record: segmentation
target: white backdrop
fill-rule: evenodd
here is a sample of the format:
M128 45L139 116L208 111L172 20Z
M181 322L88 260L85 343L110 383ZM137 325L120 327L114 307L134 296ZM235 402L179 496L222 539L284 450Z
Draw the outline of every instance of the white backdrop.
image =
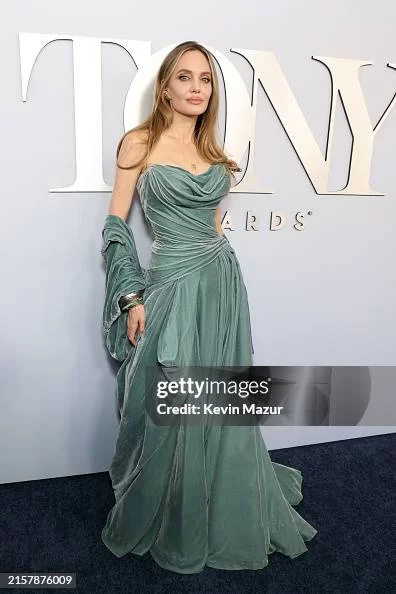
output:
M2 232L1 351L0 483L105 471L110 463L117 433L115 390L116 365L105 351L100 327L104 292L104 270L100 253L102 228L110 200L118 139L135 121L124 122L124 107L130 86L139 70L122 44L134 49L137 61L166 47L191 38L215 49L240 73L250 97L252 93L253 69L239 51L272 51L325 158L331 99L331 79L327 67L310 56L352 59L373 63L358 70L360 83L373 128L396 91L396 72L386 64L396 62L394 31L396 8L392 1L358 2L351 0L288 2L281 0L214 3L204 0L194 7L194 17L181 0L158 3L134 3L124 0L57 3L42 1L3 0L0 7L1 111ZM371 188L386 195L317 195L261 84L257 88L254 150L249 157L259 186L273 193L235 192L226 197L220 208L231 217L235 231L225 231L237 253L249 292L256 365L353 365L369 367L372 381L371 402L357 427L265 427L264 433L268 449L394 431L392 426L372 426L381 422L379 413L392 405L393 393L384 388L375 390L378 373L373 366L396 366L396 286L393 259L395 251L396 185L394 166L395 109L391 109L375 139L370 171ZM339 190L347 185L352 139L340 98L336 104L329 190ZM143 266L147 266L151 239L136 199L130 220ZM128 98L129 113L150 107L150 94ZM270 213L281 210L287 223L278 231L269 231ZM295 213L312 211L302 232L293 228ZM247 210L259 219L259 231L244 230ZM102 39L99 68L95 69L95 40ZM222 92L221 130L225 125L226 93ZM39 49L41 36L60 38ZM79 59L93 70L77 71ZM389 386L396 378L393 367L388 374Z

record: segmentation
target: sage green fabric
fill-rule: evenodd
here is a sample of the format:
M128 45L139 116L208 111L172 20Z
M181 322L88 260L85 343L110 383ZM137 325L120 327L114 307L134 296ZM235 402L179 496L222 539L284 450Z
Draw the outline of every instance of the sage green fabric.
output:
M155 365L167 371L185 365L250 366L253 350L248 299L237 257L227 238L216 231L215 210L230 188L231 179L223 165L213 165L201 175L195 175L180 167L160 164L149 166L140 177L137 185L143 210L155 237L147 270L140 268L131 229L120 217L108 216L105 224L103 253L107 255L106 292L103 322L109 352L122 363L117 375L117 395L121 418L117 443L109 471L115 495L115 504L109 512L102 534L102 541L115 556L121 557L129 553L142 555L148 551L162 568L181 573L198 573L206 566L224 569L259 569L268 565L268 554L277 551L293 558L307 551L306 543L318 532L293 509L302 499L302 475L300 471L271 461L258 426L230 426L205 423L195 426L182 421L172 426L155 425L145 409L145 365ZM146 331L135 347L126 341L126 319L117 306L118 296L145 286Z
M104 259L106 272L106 287L103 311L103 330L107 348L112 357L119 361L124 361L133 346L126 334L128 312L121 312L118 302L121 296L144 289L146 282L145 278L146 270L140 265L133 235L129 226L119 217L112 215L107 215L102 233L103 243L101 251Z

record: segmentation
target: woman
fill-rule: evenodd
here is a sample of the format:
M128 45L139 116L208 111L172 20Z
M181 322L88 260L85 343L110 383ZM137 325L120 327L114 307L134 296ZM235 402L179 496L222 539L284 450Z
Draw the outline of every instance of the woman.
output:
M106 265L106 292L103 316L103 325L107 348L113 357L122 362L117 377L117 394L121 417L119 433L110 471L116 502L110 511L102 535L103 542L118 558L128 553L142 555L148 551L161 567L180 573L198 573L206 566L224 569L259 569L268 565L268 554L277 551L294 558L308 550L305 543L318 532L291 507L301 501L302 474L299 470L271 462L258 426L232 426L203 420L195 425L180 417L166 424L154 422L150 409L156 397L154 380L161 374L168 378L183 366L251 366L253 352L247 295L237 257L221 228L218 206L222 198L230 190L232 172L240 170L236 163L227 157L215 140L219 100L217 79L211 55L203 46L190 40L175 47L163 61L157 76L153 111L145 122L122 137L117 149L116 178L109 211L103 230L103 254ZM140 266L131 229L126 223L135 186L139 193L143 211L155 235L148 270Z

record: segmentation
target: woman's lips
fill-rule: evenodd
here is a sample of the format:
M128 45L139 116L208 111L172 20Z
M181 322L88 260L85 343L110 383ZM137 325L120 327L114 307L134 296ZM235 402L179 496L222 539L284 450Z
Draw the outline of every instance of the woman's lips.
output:
M203 100L201 99L187 99L188 102L195 104L199 104L203 102Z

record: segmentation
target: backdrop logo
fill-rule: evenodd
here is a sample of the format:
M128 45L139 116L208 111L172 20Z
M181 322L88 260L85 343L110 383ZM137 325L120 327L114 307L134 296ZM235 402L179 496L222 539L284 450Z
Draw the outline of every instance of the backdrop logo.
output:
M234 49L229 51L239 54L251 65L253 76L251 88L247 87L239 72L229 59L215 48L207 45L218 65L226 89L225 131L224 148L239 163L247 153L247 163L242 180L230 191L235 193L264 194L273 192L258 180L255 173L255 139L258 88L264 91L316 193L322 195L349 195L382 196L386 194L370 187L370 170L375 136L388 116L395 101L394 96L375 125L371 124L366 104L359 81L360 67L373 63L360 60L319 56L311 56L327 68L331 81L331 91L325 155L320 149L274 54L269 51ZM116 44L127 50L138 70L127 93L124 112L124 129L133 128L146 116L151 107L153 81L163 57L177 44L172 44L152 54L150 42L108 38L97 38L53 34L19 33L22 92L22 99L26 102L27 90L34 63L45 46L59 40L72 40L73 53L76 155L76 178L74 184L61 188L52 188L50 192L96 192L111 191L112 187L104 183L102 166L101 51L102 42ZM332 159L336 103L339 96L353 137L347 182L344 188L328 191L328 185ZM387 63L388 67L395 68L394 64Z

